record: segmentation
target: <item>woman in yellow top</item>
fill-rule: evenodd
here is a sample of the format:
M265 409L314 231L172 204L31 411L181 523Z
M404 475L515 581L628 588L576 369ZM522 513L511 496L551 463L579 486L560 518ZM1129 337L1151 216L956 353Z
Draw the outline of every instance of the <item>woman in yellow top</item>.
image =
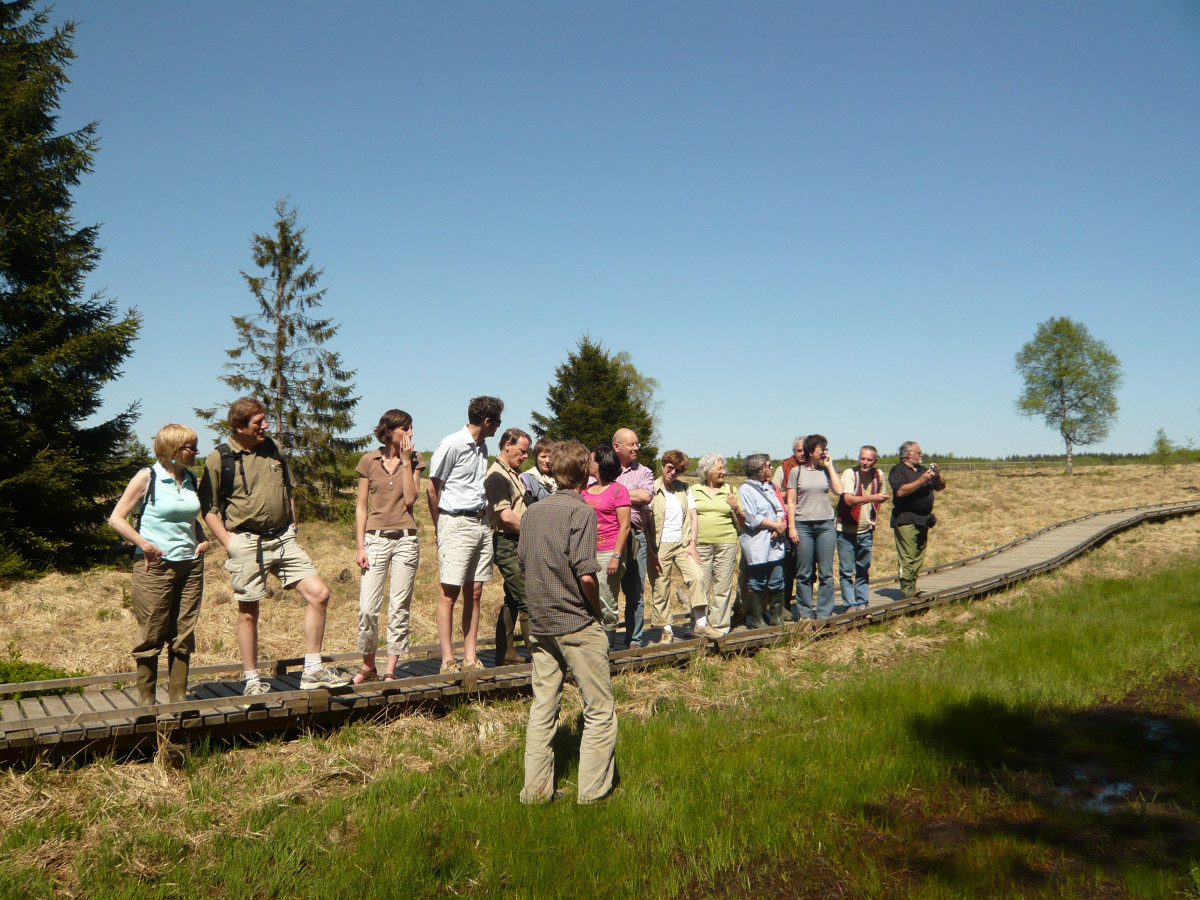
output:
M719 454L712 453L702 456L697 465L697 472L703 482L692 485L690 489L696 514L696 543L703 580L702 590L707 602L707 607L696 610L694 634L712 639L728 634L733 601L739 534L744 517L735 492L725 481L726 469L725 458Z

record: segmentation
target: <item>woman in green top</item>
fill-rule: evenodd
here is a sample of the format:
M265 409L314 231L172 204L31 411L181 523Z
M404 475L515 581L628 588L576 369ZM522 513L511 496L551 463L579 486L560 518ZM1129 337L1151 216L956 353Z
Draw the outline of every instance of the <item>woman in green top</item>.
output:
M694 631L697 636L716 638L729 633L738 547L738 537L744 516L738 503L737 494L725 481L726 469L724 457L712 452L700 458L697 469L703 483L693 484L690 489L696 508L697 535L696 542L708 606L694 611L696 621Z

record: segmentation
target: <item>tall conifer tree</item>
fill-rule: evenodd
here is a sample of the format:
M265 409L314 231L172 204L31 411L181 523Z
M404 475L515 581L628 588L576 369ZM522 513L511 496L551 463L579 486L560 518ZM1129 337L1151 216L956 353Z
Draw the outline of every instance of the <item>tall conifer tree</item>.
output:
M98 226L80 226L73 217L71 191L91 168L97 142L95 122L71 132L56 133L60 96L66 84L74 26L70 23L50 29L48 10L31 12L32 0L0 4L0 576L80 564L110 542L98 526L133 468L122 452L137 414L135 405L107 421L85 427L80 424L99 409L101 387L116 378L138 332L140 319L132 309L120 316L115 304L99 293L83 297L85 278L99 261Z
M652 379L632 377L631 372L640 376L628 355L611 355L601 343L593 342L588 334L579 339L575 352L569 353L566 362L556 367L556 381L548 386L547 400L548 414L531 412L532 427L537 437L552 440L576 439L590 447L600 443L610 443L615 430L623 427L632 429L642 442L639 461L654 468L659 449L653 445L655 427L653 417L644 404L647 382L658 383Z
M251 254L258 273L241 272L256 302L257 310L253 315L232 317L239 344L226 352L231 359L221 380L240 396L255 396L266 408L273 436L289 459L298 504L305 516L327 517L334 509L338 491L352 480L341 473L341 461L348 454L366 445L363 439L342 437L353 425L353 413L359 399L354 394L354 371L344 368L339 354L325 346L341 327L330 319L310 315L320 306L327 289L318 287L323 271L308 264L309 253L304 242L305 229L297 226L297 211L281 199L274 205L277 218L272 233L251 236ZM222 408L195 411L211 420L219 430L224 430Z

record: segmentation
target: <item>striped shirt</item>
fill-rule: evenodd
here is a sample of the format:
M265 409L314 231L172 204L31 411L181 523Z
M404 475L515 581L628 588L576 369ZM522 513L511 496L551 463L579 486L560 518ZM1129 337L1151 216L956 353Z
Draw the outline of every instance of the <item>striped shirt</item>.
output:
M532 633L536 635L559 636L574 633L596 621L596 617L579 584L580 576L597 574L599 567L596 560L597 524L596 515L576 490L561 490L528 508L522 520L518 553L525 576L527 601Z

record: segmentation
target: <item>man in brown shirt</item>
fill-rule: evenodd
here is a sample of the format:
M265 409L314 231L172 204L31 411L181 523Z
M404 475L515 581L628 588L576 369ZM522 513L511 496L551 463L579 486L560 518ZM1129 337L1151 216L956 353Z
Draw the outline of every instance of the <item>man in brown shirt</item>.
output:
M560 490L530 507L523 518L518 553L525 571L529 612L533 634L532 663L533 700L530 707L525 756L525 784L520 796L522 804L548 803L560 795L553 790L555 761L552 745L558 718L564 675L569 671L581 693L584 715L578 778L578 804L587 805L603 798L612 791L617 724L610 679L607 636L599 622L600 608L596 561L597 517L578 493L586 484L591 454L580 442L557 443L551 455L551 467Z
M517 428L509 428L501 435L499 456L488 470L484 483L488 521L492 531L493 561L501 573L504 585L504 603L499 612L496 625L496 660L499 665L523 664L525 660L513 647L514 632L518 621L528 650L529 646L529 630L525 583L517 552L522 517L525 512L525 486L520 477L520 466L528 456L531 441L528 434Z
M257 668L259 604L266 595L267 572L275 574L286 588L294 587L307 603L304 627L306 651L300 686L304 690L345 685L352 676L320 661L329 590L296 538L297 529L294 499L291 494L286 467L274 442L267 435L268 425L264 406L254 398L241 398L232 404L227 417L231 428L232 477L228 496L222 496L223 462L219 449L208 455L198 492L205 522L229 555L224 567L230 572L231 586L238 608L237 637L244 670L243 695L267 694L271 687L262 680Z

